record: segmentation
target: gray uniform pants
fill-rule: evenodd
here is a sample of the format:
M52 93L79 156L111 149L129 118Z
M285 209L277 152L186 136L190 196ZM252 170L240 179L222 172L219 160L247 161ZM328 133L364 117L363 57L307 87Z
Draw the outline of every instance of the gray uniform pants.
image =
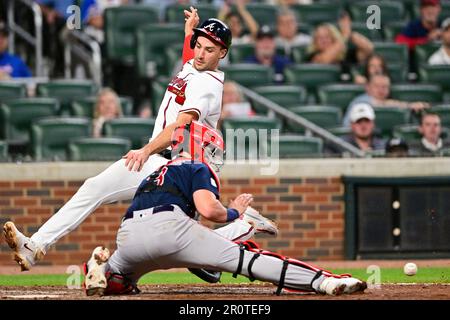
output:
M150 212L146 215L146 210L140 211L144 216L125 220L120 227L117 236L117 249L108 261L106 270L124 275L135 283L146 273L159 269L182 268L186 267L203 268L234 273L238 267L240 252L239 246L215 231L203 226L189 217L176 205L174 211L165 211L154 214ZM254 263L251 271L256 279L273 283L279 282L283 261L274 257L261 255ZM285 277L285 284L292 288L301 290L312 291L311 285L316 272L308 269L293 265L289 265ZM241 274L248 276L248 265L254 253L245 250ZM312 285L315 291L325 277L321 275Z

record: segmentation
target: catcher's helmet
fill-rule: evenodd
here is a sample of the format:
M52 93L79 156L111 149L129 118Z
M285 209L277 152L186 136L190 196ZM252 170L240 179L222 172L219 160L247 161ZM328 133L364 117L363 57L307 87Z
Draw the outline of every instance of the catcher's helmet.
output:
M227 25L221 21L215 18L211 18L206 20L201 24L199 28L193 28L194 33L191 39L190 45L191 49L194 49L197 39L201 35L207 37L227 49L231 46L232 37L231 32Z
M196 121L192 121L190 124L186 124L175 128L171 138L172 158L180 156L182 152L187 152L190 156L192 161L199 161L210 165L214 167L215 171L218 171L223 164L224 142L220 132L200 123Z

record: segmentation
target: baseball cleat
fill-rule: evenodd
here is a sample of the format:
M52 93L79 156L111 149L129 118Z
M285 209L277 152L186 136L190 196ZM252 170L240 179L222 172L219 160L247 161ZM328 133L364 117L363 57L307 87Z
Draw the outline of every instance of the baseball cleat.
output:
M14 259L20 266L22 271L26 271L30 270L33 265L39 260L43 258L44 252L39 248L35 244L31 239L27 237L19 231L14 224L15 223L9 221L4 224L3 229L3 233L5 240L10 248L14 251Z
M189 271L201 279L209 283L215 283L219 282L222 274L222 273L223 272L204 269L190 268L188 268Z
M342 278L326 277L320 285L318 291L320 293L337 296L343 294L349 294L357 292L363 292L367 287L366 282L353 278Z
M85 266L85 280L84 285L86 292L87 296L98 295L103 296L105 291L107 287L107 280L105 275L105 271L106 263L111 255L109 251L106 247L100 246L95 248L92 254L90 259Z
M273 221L261 215L258 211L253 208L249 206L246 210L243 215L243 220L252 225L257 233L267 233L274 236L278 235L278 228L277 224Z

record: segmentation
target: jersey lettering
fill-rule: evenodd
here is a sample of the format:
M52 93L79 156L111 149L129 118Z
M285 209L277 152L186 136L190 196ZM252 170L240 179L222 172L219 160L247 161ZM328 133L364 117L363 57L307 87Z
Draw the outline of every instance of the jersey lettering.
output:
M161 169L160 173L156 179L156 185L158 186L162 186L164 183L164 177L167 172L168 168L165 166Z

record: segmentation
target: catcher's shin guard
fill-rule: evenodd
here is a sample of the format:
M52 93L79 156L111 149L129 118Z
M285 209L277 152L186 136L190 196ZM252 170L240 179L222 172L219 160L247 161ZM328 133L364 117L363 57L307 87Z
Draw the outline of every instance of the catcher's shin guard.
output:
M348 278L352 276L349 274L336 275L328 271L293 258L286 257L273 252L261 249L259 247L254 241L249 240L236 242L239 246L240 250L239 260L237 269L233 275L235 277L241 273L244 257L244 251L246 250L254 253L254 254L247 267L249 278L252 281L256 280L252 272L252 268L255 261L262 255L274 257L283 261L281 270L280 271L280 278L277 284L276 295L280 295L283 289L296 292L315 292L313 284L319 277L323 275L327 277L342 278ZM316 273L308 287L303 290L298 290L300 289L290 287L285 284L285 276L289 265L295 265L312 271Z

